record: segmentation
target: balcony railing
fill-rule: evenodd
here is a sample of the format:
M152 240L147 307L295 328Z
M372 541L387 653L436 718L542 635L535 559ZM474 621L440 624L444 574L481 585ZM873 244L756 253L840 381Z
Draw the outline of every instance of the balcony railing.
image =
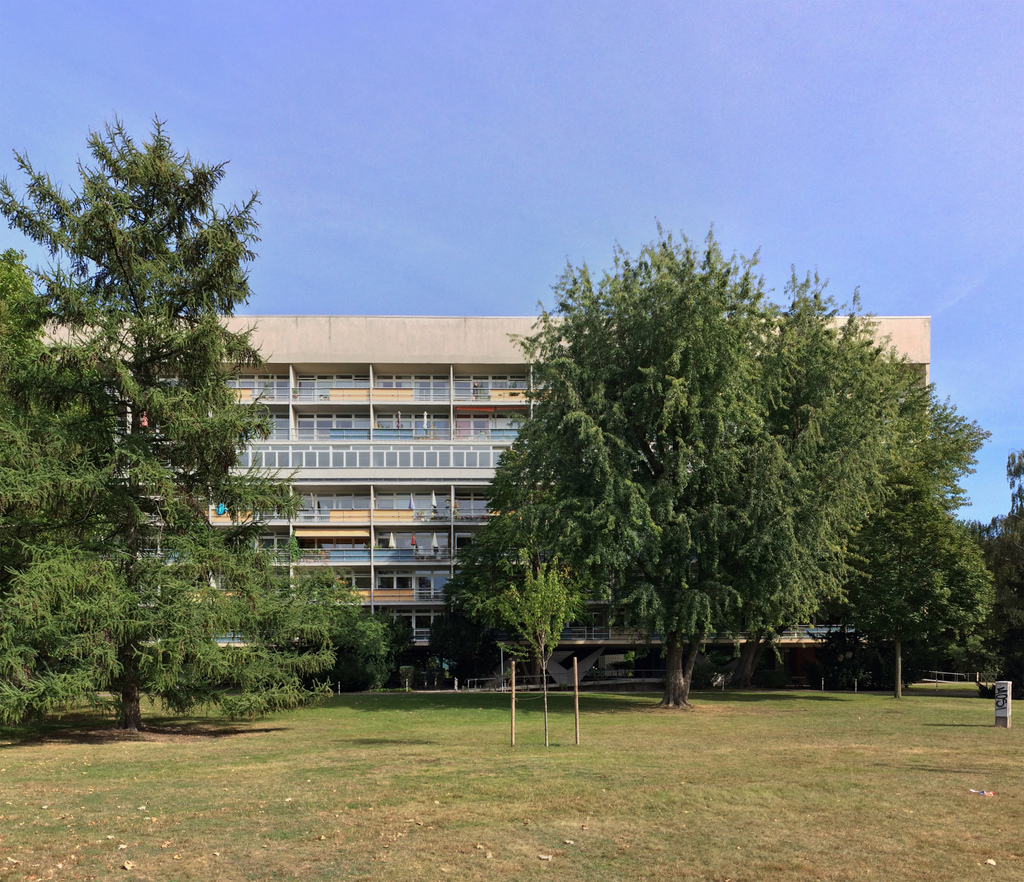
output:
M256 401L263 403L287 403L290 399L290 390L286 382L284 385L268 385L256 388L235 388L236 400L240 403L252 403Z
M360 384L344 387L300 387L291 389L291 401L298 403L316 402L357 403L369 403L370 397L369 381L367 380L364 385Z
M374 562L380 564L408 563L413 564L441 562L451 562L451 551L446 545L435 548L381 548L367 549L363 548L341 549L301 549L296 562L305 564L366 563ZM287 557L287 552L281 552L283 556Z
M519 429L515 428L460 429L456 428L453 433L454 440L464 440L485 439L493 441L512 442L517 438Z
M447 546L440 546L436 548L431 547L423 548L374 549L373 558L375 563L396 563L447 562L451 560L451 552Z
M431 508L420 508L411 510L405 509L375 509L373 513L374 524L430 523L428 522L444 523L450 521L450 513L447 507L440 507L435 510Z
M493 402L523 404L527 403L526 395L527 391L525 385L513 388L507 385L497 386L491 386L487 381L464 381L456 380L453 389L453 400L459 402Z
M371 563L371 551L367 549L305 549L300 551L297 562L302 563Z
M448 386L437 388L401 387L374 387L372 393L374 403L426 402L447 403L451 400Z
M443 602L444 598L443 591L436 591L425 589L413 589L378 589L373 593L372 602L376 604L405 604L431 602ZM364 603L371 603L370 591L361 588L360 593L363 598Z
M420 443L407 445L382 443L369 445L337 443L310 444L264 442L248 449L239 456L239 466L244 468L254 465L272 469L495 469L500 456L506 448L481 445L466 447Z
M474 502L472 503L461 503L457 502L455 507L454 516L454 520L470 520L485 519L490 517L492 513L485 503Z

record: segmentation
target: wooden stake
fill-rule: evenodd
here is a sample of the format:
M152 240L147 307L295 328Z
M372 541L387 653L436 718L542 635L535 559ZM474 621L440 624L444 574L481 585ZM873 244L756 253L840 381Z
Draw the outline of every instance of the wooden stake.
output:
M511 746L515 747L515 706L516 676L515 672L516 668L516 664L514 660L511 663Z
M577 659L574 655L573 660L574 694L575 733L575 744L580 746L580 727L579 704L579 684Z

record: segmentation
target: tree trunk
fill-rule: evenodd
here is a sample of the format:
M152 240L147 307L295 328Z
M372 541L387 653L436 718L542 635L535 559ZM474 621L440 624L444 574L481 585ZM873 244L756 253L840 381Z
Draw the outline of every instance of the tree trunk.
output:
M544 739L545 747L549 747L548 709L547 666L547 659L545 658L543 662L542 669L543 699L544 723Z
M680 638L675 634L667 638L666 647L666 670L664 692L660 707L677 708L684 707L688 690L684 689L683 664L683 649Z
M902 669L901 646L901 640L899 636L894 637L894 662L895 670L894 674L895 678L894 687L894 699L902 699Z
M688 697L693 670L703 634L697 634L684 646L680 635L672 635L667 638L665 687L660 707L684 708L689 706Z
M743 644L736 673L736 685L745 688L751 688L753 673L766 645L763 641L763 634L754 631Z
M121 705L116 726L120 730L140 731L144 728L141 718L140 695L140 675L138 658L134 646L129 645L122 648L119 653L122 669L119 681Z
M692 675L702 640L703 633L692 636L686 647L685 655L683 661L683 706L689 706L688 697L692 680Z

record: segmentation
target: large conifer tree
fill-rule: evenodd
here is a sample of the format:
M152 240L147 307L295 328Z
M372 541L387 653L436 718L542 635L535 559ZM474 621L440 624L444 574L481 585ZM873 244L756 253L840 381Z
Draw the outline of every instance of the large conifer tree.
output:
M176 711L219 700L233 712L255 714L304 699L299 677L327 666L332 659L321 604L304 603L292 587L275 580L270 562L253 547L259 513L290 510L287 487L265 475L235 471L239 450L268 432L262 408L238 404L225 382L233 369L260 361L246 334L228 332L221 320L248 300L247 269L256 237L255 194L241 206L216 207L214 197L226 166L201 164L174 150L160 122L140 147L117 121L87 140L92 163L79 162L79 189L68 193L16 153L28 187L22 199L5 179L0 185L0 208L10 225L49 251L50 264L34 271L35 292L9 284L0 307L4 348L0 401L0 431L11 456L0 476L0 518L6 567L0 575L0 719L11 723L112 693L120 728L141 727L140 695L158 697ZM212 529L208 512L220 504L237 517L234 530ZM232 650L217 645L216 636L241 634Z

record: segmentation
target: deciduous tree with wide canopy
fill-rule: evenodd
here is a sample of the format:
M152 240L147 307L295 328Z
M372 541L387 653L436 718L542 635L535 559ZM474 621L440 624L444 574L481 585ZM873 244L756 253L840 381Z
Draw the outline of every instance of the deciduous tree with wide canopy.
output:
M745 609L748 625L764 634L814 610L823 592L838 590L849 535L871 510L889 418L910 378L901 373L887 347L872 340L870 322L854 315L842 320L817 281L793 282L787 311L770 304L752 262L726 258L710 235L702 250L664 235L633 259L619 250L613 269L596 282L587 268L569 268L555 289L555 307L541 314L538 331L524 342L536 379L535 413L498 469L494 500L502 513L483 533L491 558L500 560L502 536L516 537L505 513L529 524L538 545L608 589L611 604L633 624L663 639L666 657L665 707L686 706L693 666L704 636L717 628L737 626Z

